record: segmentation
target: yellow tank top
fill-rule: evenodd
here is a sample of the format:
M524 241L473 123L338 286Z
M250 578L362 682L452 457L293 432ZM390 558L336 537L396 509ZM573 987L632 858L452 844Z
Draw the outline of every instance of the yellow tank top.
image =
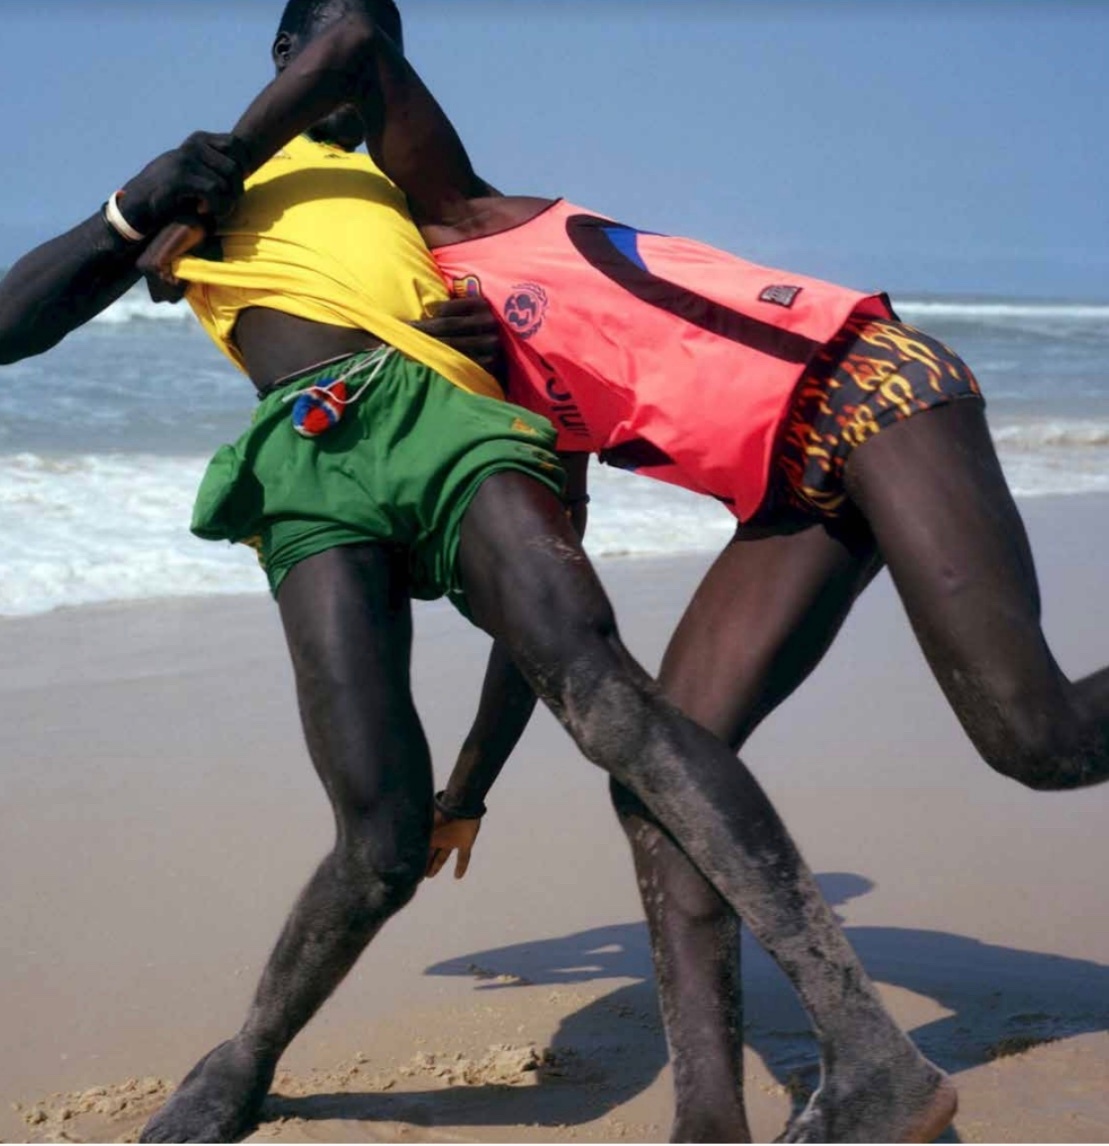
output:
M220 261L188 256L178 262L174 272L189 285L186 297L207 333L241 370L245 366L232 338L237 315L248 307L264 307L322 323L365 330L465 390L502 399L502 389L488 373L461 354L406 324L428 316L430 305L449 297L445 285L409 214L403 193L363 154L343 150L302 137L295 139L249 179L238 207L219 227L223 255Z

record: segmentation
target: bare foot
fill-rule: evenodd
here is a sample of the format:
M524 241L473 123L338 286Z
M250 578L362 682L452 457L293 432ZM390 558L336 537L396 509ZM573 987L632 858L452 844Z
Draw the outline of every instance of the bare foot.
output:
M244 1051L232 1040L217 1046L192 1069L169 1100L147 1123L140 1138L140 1142L203 1143L233 1142L245 1135L254 1125L272 1080L273 1069L260 1066L255 1056Z
M841 1142L925 1143L933 1141L953 1121L957 1108L957 1091L949 1076L919 1056L910 1070L883 1067L854 1075L848 1085L826 1080L779 1140L786 1142L836 1143Z

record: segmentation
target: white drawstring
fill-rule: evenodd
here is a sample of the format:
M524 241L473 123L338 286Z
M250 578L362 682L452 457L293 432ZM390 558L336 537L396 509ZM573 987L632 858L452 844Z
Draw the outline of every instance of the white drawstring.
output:
M286 403L307 394L315 394L326 396L329 400L342 407L351 404L357 400L373 382L380 373L385 364L394 352L395 348L388 346L383 346L372 352L370 357L350 368L347 372L332 380L325 387L316 383L282 397L282 403ZM372 366L372 370L358 391L350 397L343 399L332 393L330 388L341 382L345 383L351 378L356 376L362 370Z

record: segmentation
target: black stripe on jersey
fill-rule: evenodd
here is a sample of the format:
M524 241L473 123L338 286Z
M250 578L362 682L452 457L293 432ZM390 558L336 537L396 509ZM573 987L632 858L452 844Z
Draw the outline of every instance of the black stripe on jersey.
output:
M630 228L590 215L574 215L567 219L567 235L579 253L596 269L640 300L711 333L781 360L806 364L820 346L818 342L741 313L655 275L627 252L635 247L627 241L638 233Z

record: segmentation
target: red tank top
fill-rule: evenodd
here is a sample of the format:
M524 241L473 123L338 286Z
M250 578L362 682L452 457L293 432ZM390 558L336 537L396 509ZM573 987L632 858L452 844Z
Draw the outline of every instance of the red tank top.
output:
M598 452L603 460L723 500L742 521L752 517L765 496L776 436L793 392L811 358L857 310L888 318L889 301L796 274L758 266L697 242L638 231L559 200L526 224L495 235L441 247L432 252L452 292L485 296L513 337L508 340L509 400L548 417L558 430L560 450Z

